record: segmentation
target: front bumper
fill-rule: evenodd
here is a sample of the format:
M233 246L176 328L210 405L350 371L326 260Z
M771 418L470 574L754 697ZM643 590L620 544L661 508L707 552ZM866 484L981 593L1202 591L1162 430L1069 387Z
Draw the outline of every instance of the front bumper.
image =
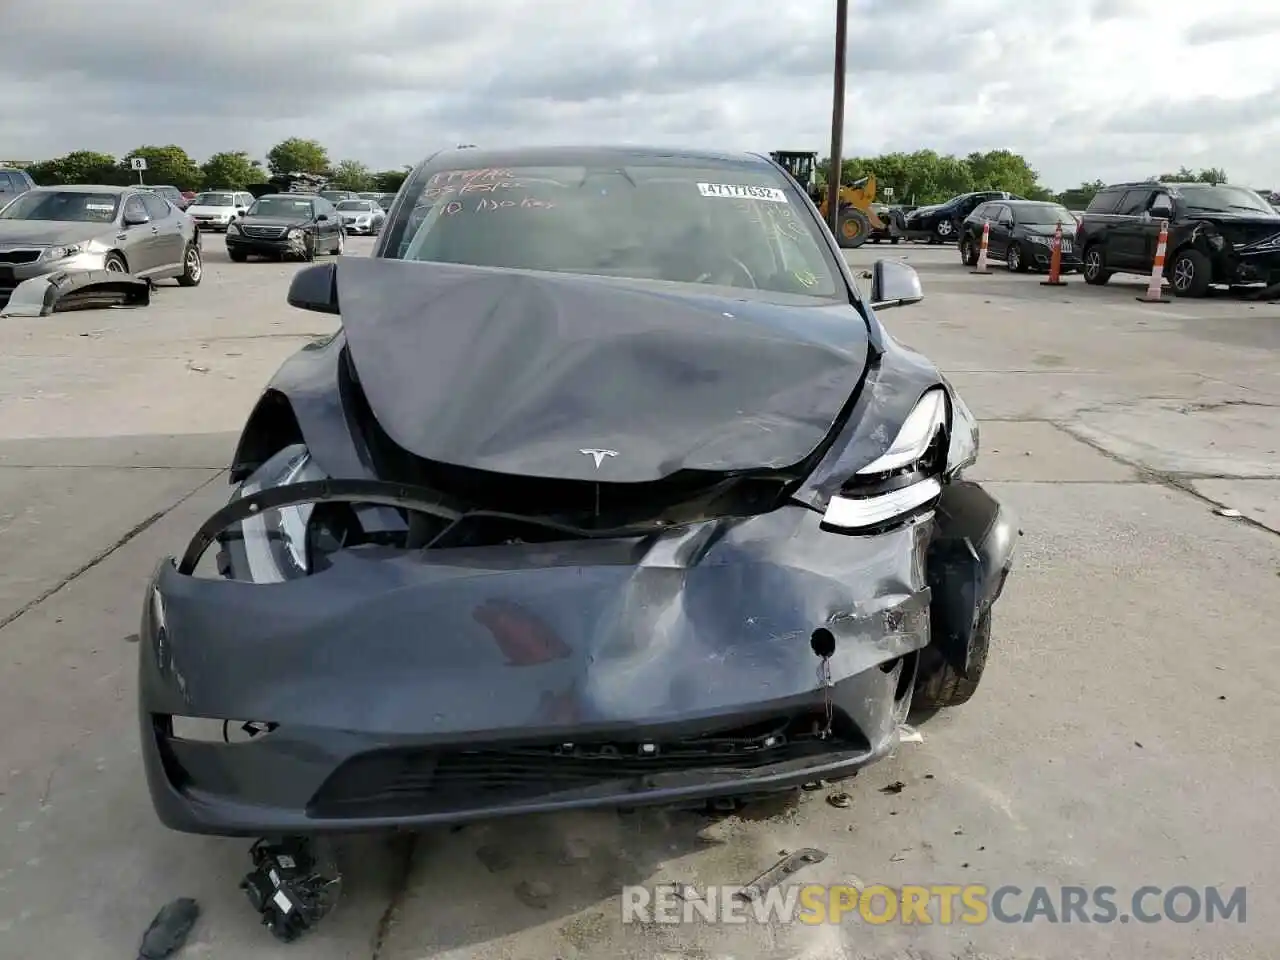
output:
M344 223L344 229L348 234L369 235L376 233L376 226L372 223L360 224L347 219Z
M227 232L225 241L228 252L236 252L265 257L306 257L308 240L305 232L292 239L287 235L279 238L254 237L241 233L234 233Z
M192 217L193 221L200 232L215 232L226 233L229 226L235 219L220 220L218 219L204 219L197 217Z
M24 263L6 262L0 259L0 307L5 304L17 286L27 280L60 272L98 271L104 268L105 252L88 252L56 261L40 260Z
M1022 253L1027 263L1039 270L1048 270L1051 262L1052 250L1049 245L1025 241L1020 241ZM1082 269L1082 261L1079 255L1078 249L1073 239L1064 238L1064 247L1061 253L1060 263L1062 271L1076 271ZM1070 252L1066 248L1067 243L1071 244Z
M1247 256L1220 253L1212 258L1213 270L1213 282L1240 285L1262 284L1271 285L1280 284L1280 252L1275 253Z
M301 579L266 585L188 577L164 560L148 588L141 630L139 687L142 751L153 804L165 825L188 832L246 836L424 825L555 809L679 802L768 791L818 778L843 777L892 750L914 678L916 653L930 641L931 599L948 591L928 578L934 522L929 518L881 535L850 537L821 530L819 514L797 505L743 521L704 523L640 541L588 541L435 551L427 555L370 546L338 552L331 568ZM171 717L276 723L274 731L242 743L175 738ZM829 631L836 649L830 660L832 736L821 740L805 734L826 709L811 639L816 629ZM960 577L950 602L989 604L996 594ZM980 545L938 561L972 555L976 569L992 552ZM963 486L996 511L999 506L972 484Z

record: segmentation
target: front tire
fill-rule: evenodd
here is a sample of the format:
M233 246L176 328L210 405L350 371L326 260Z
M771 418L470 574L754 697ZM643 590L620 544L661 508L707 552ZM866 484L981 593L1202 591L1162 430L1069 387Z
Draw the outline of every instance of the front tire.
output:
M1084 253L1082 272L1086 283L1092 285L1105 285L1111 278L1112 272L1106 269L1104 252L1100 246L1095 244L1087 248Z
M344 254L345 244L345 234L343 231L339 231L334 244L333 255L337 256L341 256Z
M242 251L228 249L228 257L232 262L241 263L247 262L248 258L248 254Z
M1176 253L1169 269L1171 286L1175 295L1180 297L1199 298L1207 295L1212 280L1212 265L1205 255L1194 249L1185 249Z
M1028 265L1022 254L1022 251L1019 244L1015 242L1010 244L1007 255L1006 263L1010 272L1026 273L1028 269Z
M201 251L196 243L192 242L188 245L184 255L184 271L177 279L180 286L187 287L197 287L201 281L203 272L202 257Z
M128 273L128 267L124 257L114 251L104 256L103 269L109 272L113 272Z
M959 249L962 262L963 265L973 267L977 265L979 257L979 252L967 236L960 241Z
M847 207L840 211L837 235L839 246L845 249L855 249L861 247L865 242L870 233L870 222L862 212L852 207Z
M982 678L989 653L991 630L991 611L989 608L979 620L972 637L968 675L963 674L945 660L935 647L926 647L921 653L912 703L913 711L933 712L939 709L963 705L974 695Z
M941 219L934 228L938 243L948 242L954 240L955 236L955 224L949 219Z

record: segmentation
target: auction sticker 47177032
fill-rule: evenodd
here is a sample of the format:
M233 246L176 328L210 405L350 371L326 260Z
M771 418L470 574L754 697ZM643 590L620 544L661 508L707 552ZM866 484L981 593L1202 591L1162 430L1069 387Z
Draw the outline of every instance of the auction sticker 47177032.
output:
M789 202L785 193L781 188L733 184L722 184L699 182L697 186L702 197L720 197L734 199L746 199L785 203Z

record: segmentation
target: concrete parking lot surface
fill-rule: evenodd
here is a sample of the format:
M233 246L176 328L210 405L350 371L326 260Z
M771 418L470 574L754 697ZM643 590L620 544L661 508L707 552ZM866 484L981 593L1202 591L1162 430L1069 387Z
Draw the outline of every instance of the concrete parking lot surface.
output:
M1269 895L1280 881L1280 737L1280 367L1280 307L1225 299L1140 305L1144 279L1116 277L1107 288L1041 286L1036 276L973 276L951 248L869 246L848 255L860 270L879 256L905 256L922 274L927 301L882 315L894 335L938 362L983 422L979 476L1017 511L1024 531L1014 575L996 613L994 653L977 697L919 727L923 737L844 785L852 805L837 808L819 791L716 820L662 810L518 819L417 835L344 840L345 899L303 943L274 943L235 886L248 865L246 842L178 836L161 828L150 809L137 753L134 678L141 587L160 555L180 551L195 528L228 494L224 469L238 428L264 382L285 356L334 324L283 302L293 265L227 263L219 238L209 239L205 283L192 291L165 284L149 308L0 321L0 958L130 958L155 910L175 896L198 897L204 912L182 957L278 958L862 957L1273 957L1280 954L1280 918ZM1246 921L1173 923L871 924L855 917L839 925L622 925L618 890L625 883L744 884L788 851L811 845L829 856L795 877L801 883L1019 885L1115 887L1122 914L1140 886L1248 887Z

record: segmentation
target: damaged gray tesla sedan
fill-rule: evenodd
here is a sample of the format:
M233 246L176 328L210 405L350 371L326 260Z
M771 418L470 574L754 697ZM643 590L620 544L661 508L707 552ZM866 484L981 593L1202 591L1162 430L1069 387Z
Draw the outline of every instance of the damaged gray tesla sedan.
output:
M240 836L410 826L561 808L682 802L759 793L850 773L890 752L909 709L959 705L975 692L987 658L992 608L1007 578L1016 528L1000 505L961 472L978 457L976 420L936 367L891 339L872 311L921 300L918 278L904 262L878 262L868 303L815 210L782 169L763 157L623 148L442 151L419 165L406 182L371 258L345 258L299 271L288 296L295 307L341 316L340 332L301 350L277 372L247 421L231 466L231 500L199 529L182 557L162 560L146 592L140 638L141 743L153 805L175 830ZM190 719L215 720L220 736L183 735ZM218 576L196 576L204 554L216 556Z

